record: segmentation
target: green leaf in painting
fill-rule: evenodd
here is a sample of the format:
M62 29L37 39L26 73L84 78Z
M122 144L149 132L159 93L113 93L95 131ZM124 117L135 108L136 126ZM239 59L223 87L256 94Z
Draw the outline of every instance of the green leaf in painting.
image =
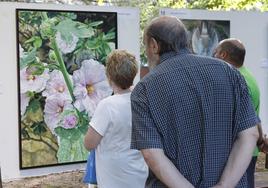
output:
M89 26L94 27L98 26L104 23L102 22L104 21L94 21L96 22L92 22L88 24Z
M105 41L106 40L111 40L115 38L115 32L110 32L108 33L104 36Z
M88 38L93 36L94 35L94 31L92 27L88 27L88 26L82 23L79 23L77 22L78 27L77 28L74 32L75 35L80 38Z
M86 133L88 129L89 123L88 115L84 112L80 112L80 126L78 126L78 128L83 134L87 134Z
M76 128L70 129L66 129L62 127L58 126L59 127L55 128L55 132L58 136L63 138L72 140L74 141L78 140L81 135L81 132L77 129Z
M108 44L110 47L110 49L114 50L115 48L115 43L113 42L109 42Z
M110 53L111 51L110 47L106 42L105 44L104 42L103 47L105 54L103 55L106 55Z
M38 49L37 48L41 47L42 43L42 39L38 36L34 36L32 37L26 41L24 42L27 43L32 43L34 47L34 48Z
M89 39L91 40L87 40L86 45L87 48L90 49L96 49L100 47L100 45L99 40L95 39Z
M31 100L27 108L27 110L34 112L34 113L37 112L38 109L41 108L41 105L38 99L34 99L32 100Z
M20 58L20 69L21 69L25 68L28 64L36 60L36 49L34 48L33 50L24 56L25 57Z
M60 163L67 162L73 162L70 160L71 158L70 154L72 141L67 139L64 139L60 137L59 148L57 152L58 163L59 161Z
M57 25L54 28L59 32L60 32L63 39L64 40L68 43L71 43L73 39L73 35L77 36L79 38L86 38L90 37L94 35L94 32L92 28L87 26L87 25L77 22L76 22L72 20L68 19L62 21Z
M88 152L85 148L84 149L83 142L84 135L81 134L78 140L73 140L60 137L59 148L59 149L57 153L58 161L62 163L63 162L68 162L81 161L86 160L88 153Z
M40 26L40 33L43 39L47 39L55 35L55 30L53 29L54 27L58 22L59 21L58 18L54 17L54 18L44 20Z
M36 37L36 38L33 44L35 48L37 48L41 47L42 43L42 39L40 37Z
M34 124L30 127L33 129L34 134L38 135L42 135L42 133L45 133L47 131L45 127L46 126L44 122L40 122L36 123L32 123Z
M39 75L43 74L44 70L45 70L45 66L41 65L43 64L37 63L30 63L27 69L28 72L32 75Z

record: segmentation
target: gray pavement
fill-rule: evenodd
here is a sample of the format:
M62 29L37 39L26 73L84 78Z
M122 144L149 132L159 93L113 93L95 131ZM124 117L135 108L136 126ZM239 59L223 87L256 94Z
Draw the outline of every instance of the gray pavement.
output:
M266 172L255 172L255 184L256 188L268 188L268 171L264 171Z

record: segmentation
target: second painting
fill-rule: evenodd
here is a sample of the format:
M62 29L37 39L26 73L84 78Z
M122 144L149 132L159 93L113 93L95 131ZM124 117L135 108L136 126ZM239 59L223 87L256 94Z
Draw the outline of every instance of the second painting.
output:
M97 105L100 100L112 94L112 90L109 86L105 73L105 63L107 55L114 49L117 48L117 12L95 12L73 11L43 10L17 9L16 13L17 33L18 75L19 99L20 161L20 165L21 169L86 161L88 153L83 145L83 138L88 128L88 124Z
M182 21L185 25L188 31L188 35L190 44L190 47L195 54L208 56L212 56L214 50L218 43L222 40L230 37L230 21L224 20L202 20L182 19Z

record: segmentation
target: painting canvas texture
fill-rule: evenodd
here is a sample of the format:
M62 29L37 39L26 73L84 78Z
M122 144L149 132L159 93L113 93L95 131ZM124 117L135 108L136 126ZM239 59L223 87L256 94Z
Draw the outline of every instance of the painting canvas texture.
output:
M20 161L20 169L22 169L73 163L85 161L88 155L88 151L84 148L83 143L84 136L88 128L90 120L99 101L106 97L111 95L112 91L108 83L105 72L105 63L107 56L113 49L117 48L117 13L113 12L96 12L74 11L18 9L16 11L17 37L18 75L19 121Z
M192 50L195 54L208 56L212 56L214 50L218 43L222 40L230 37L230 21L220 20L198 20L186 19L182 19L182 21L185 25L188 31L189 43L189 45Z

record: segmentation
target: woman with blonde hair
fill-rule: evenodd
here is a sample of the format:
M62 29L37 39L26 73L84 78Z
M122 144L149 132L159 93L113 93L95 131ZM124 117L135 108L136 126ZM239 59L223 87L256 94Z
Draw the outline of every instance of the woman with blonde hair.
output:
M131 91L130 87L133 85L133 81L137 73L138 67L135 57L131 54L124 50L114 50L108 57L106 65L106 74L110 84L114 92L114 95L106 98L99 102L99 103L90 122L90 126L84 140L85 147L89 150L96 148L96 171L98 187L103 188L144 188L148 173L148 169L141 153L137 150L130 149L132 124L131 109L131 103L130 99Z

